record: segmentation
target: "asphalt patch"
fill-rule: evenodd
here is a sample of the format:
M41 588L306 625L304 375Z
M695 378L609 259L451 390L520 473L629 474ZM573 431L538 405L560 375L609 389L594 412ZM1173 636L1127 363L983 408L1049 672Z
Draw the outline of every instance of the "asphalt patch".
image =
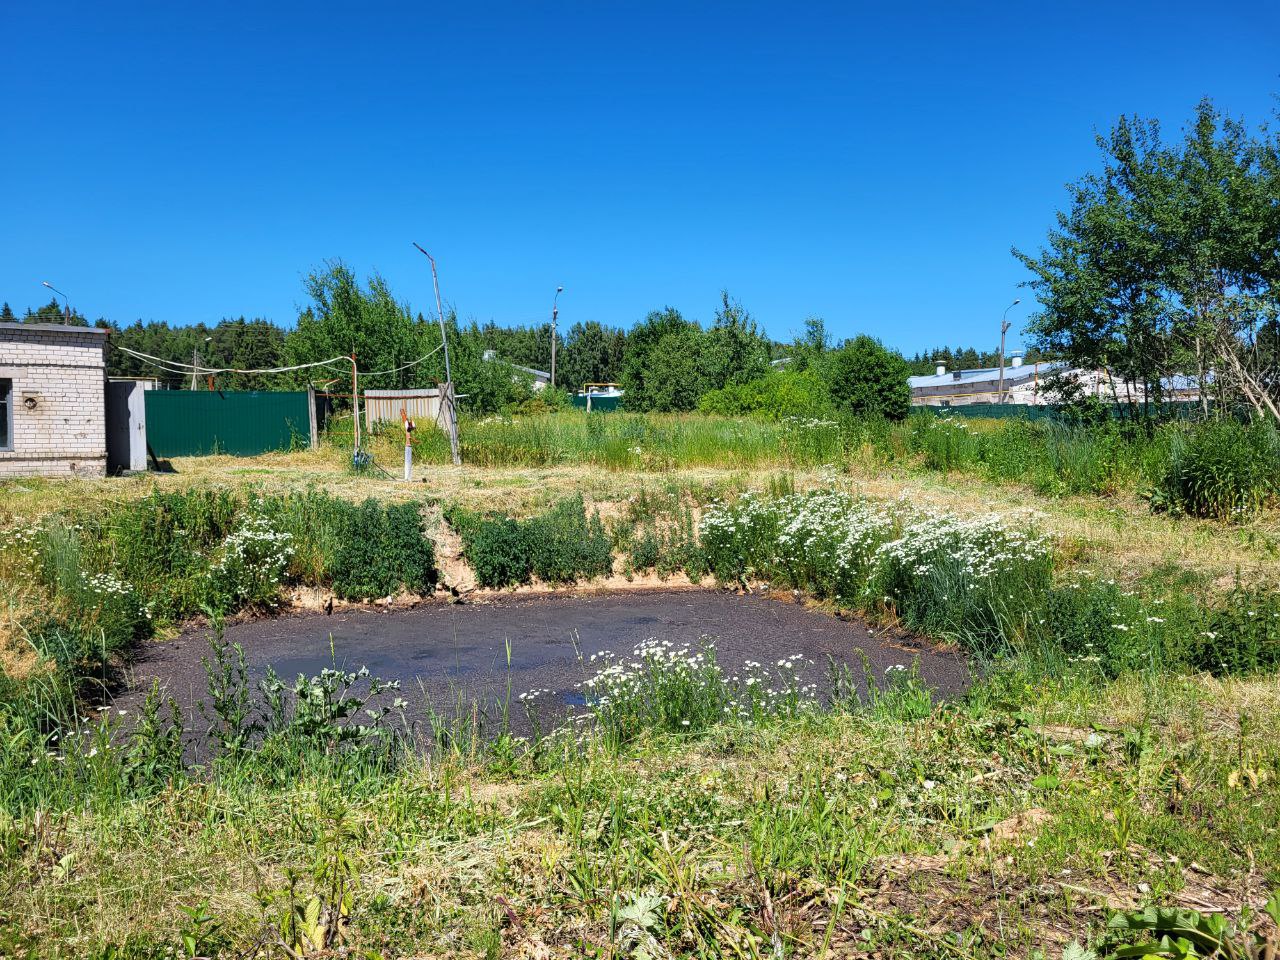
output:
M732 675L751 660L773 668L778 660L799 653L810 659L802 682L816 684L819 699L831 694L831 663L848 666L861 683L865 661L873 678L916 663L922 680L944 697L964 690L970 679L968 664L957 652L870 630L862 621L834 617L793 602L711 589L501 597L487 602L456 604L431 602L407 609L346 608L332 613L264 618L225 626L225 640L243 647L254 687L272 668L286 683L329 667L352 671L365 667L373 678L401 681L398 696L409 702L404 719L422 740L430 738L432 716L452 720L475 716L491 734L505 715L516 733L528 734L533 727L519 694L536 691L537 723L544 731L586 704L581 683L601 665L590 657L607 651L627 657L638 643L654 638L692 647L712 642L718 663ZM134 716L154 680L180 704L193 731L207 724L198 706L207 699L208 676L201 659L210 656L210 628L191 628L172 640L146 644L126 672L126 684L111 707Z

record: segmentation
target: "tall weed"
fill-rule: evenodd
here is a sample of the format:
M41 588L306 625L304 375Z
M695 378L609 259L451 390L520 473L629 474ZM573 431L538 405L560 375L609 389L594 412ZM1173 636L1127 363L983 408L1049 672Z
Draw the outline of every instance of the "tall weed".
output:
M1172 432L1168 458L1153 497L1153 505L1197 516L1234 520L1250 516L1280 495L1280 436L1274 423L1263 419L1247 425L1229 419L1199 423Z

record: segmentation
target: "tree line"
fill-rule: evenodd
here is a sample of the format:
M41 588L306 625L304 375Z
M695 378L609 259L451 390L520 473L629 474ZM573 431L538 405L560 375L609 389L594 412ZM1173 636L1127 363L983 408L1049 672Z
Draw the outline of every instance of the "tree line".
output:
M1000 350L980 351L972 347L940 347L932 350L926 350L915 354L906 361L911 375L925 375L934 374L938 364L944 364L948 371L995 368L1000 364ZM1044 351L1033 346L1021 351L1026 362L1030 363L1043 362L1049 358Z
M88 326L88 320L76 310L65 308L54 297L48 303L36 309L27 308L22 317L17 317L7 301L0 305L0 322L53 323L59 323L80 326Z
M339 359L356 355L361 388L409 389L433 386L446 378L438 318L416 312L395 297L386 279L376 274L362 281L342 261L329 261L303 280L308 301L290 330L263 319L242 317L182 326L140 321L125 326L99 319L98 325L109 329L108 375L118 377L152 378L177 389L194 383L188 365L227 371L195 377L195 389L247 390L316 387L339 395L350 391L350 363ZM724 292L711 324L704 326L670 307L654 311L627 331L592 321L574 323L560 332L555 388L544 400L554 403L589 383L618 383L625 392L625 407L637 411L676 412L695 410L705 396L720 391L719 404L744 413L742 399L729 403L724 391L769 389L775 375L817 369L814 351L835 353L823 330L820 350L805 336L788 345L770 339L743 306ZM550 370L551 323L506 327L491 323L463 322L451 311L444 321L454 382L466 408L479 413L498 411L532 399L534 372ZM22 317L31 322L66 320L56 301ZM897 354L891 368L905 391L906 366ZM300 368L272 374L235 372L274 368ZM787 372L772 362L779 358L795 367ZM809 330L821 329L821 321L809 321ZM73 312L73 322L88 322Z
M140 321L125 326L101 320L96 324L112 331L111 344L173 364L190 364L230 371L195 378L196 389L255 390L330 384L335 392L350 378L346 368L338 366L289 374L247 374L234 371L300 365L356 352L360 370L401 370L366 381L365 386L403 389L433 385L444 379L442 354L414 367L405 366L439 345L439 323L397 301L385 279L375 274L362 285L345 265L336 260L311 273L303 282L310 300L291 331L264 319L240 317L182 326ZM752 401L744 394L731 395L734 388L768 389L770 373L818 371L820 353L836 353L820 319L806 320L806 332L790 344L769 339L742 305L722 292L720 306L707 329L669 306L652 312L627 331L593 321L576 322L561 333L557 353L556 387L573 392L590 383L617 383L624 389L629 409L659 412L687 411L698 407L740 413L773 401ZM520 368L549 372L551 323L505 327L492 322L461 324L452 312L446 318L454 378L471 409L487 413L529 397L531 384ZM997 365L999 352L956 347L918 353L892 374L932 373L937 361L955 370ZM153 378L174 389L192 385L191 373L163 366L114 348L107 359L109 376ZM817 389L827 399L800 404L805 410L827 409L831 391L806 379L782 380L775 385L788 396ZM66 322L68 316L56 300L22 316L25 322ZM7 303L0 307L0 320L17 320ZM72 322L86 326L85 317L72 310Z

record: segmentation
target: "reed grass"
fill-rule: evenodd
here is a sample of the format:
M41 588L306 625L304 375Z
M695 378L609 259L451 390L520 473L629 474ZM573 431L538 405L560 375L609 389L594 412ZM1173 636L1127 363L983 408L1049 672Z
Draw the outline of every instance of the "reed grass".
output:
M822 421L765 421L697 415L588 414L579 411L537 415L464 420L460 429L464 461L478 467L590 464L614 471L660 471L692 466L740 469L771 465L803 466L836 461L844 450L835 424ZM447 450L435 437L415 439L415 451L435 462L447 462Z

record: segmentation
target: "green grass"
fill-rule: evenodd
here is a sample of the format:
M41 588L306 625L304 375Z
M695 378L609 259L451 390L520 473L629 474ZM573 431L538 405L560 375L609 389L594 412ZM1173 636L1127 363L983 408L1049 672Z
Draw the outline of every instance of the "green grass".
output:
M614 471L658 471L680 466L711 466L729 468L747 468L765 465L804 465L834 462L843 452L843 442L834 422L793 420L778 422L696 415L593 414L573 411L550 414L464 419L460 427L463 460L473 466L548 466L560 464L593 464ZM448 462L448 448L435 436L415 436L415 454L433 462Z
M1024 484L1047 496L1131 493L1150 495L1156 507L1228 519L1250 514L1280 497L1280 440L1273 425L1261 422L1246 427L1234 421L1078 424L1014 419L980 420L935 413L916 413L902 423L844 417L836 419L790 417L777 420L707 415L587 414L578 410L465 420L461 428L463 460L478 467L517 467L592 464L614 471L656 471L692 467L746 469L764 466L799 467L838 463L861 449L881 464L904 464L932 471L976 473L994 481ZM440 431L425 431L414 436L415 455L427 463L448 463L449 449Z
M499 719L483 732L469 702L413 739L398 721L397 692L355 671L252 686L235 649L210 648L213 714L189 729L157 693L138 718L88 712L84 706L137 637L208 608L213 614L272 604L282 584L316 585L356 597L433 583L435 556L422 530L437 514L419 502L354 504L313 490L274 495L193 490L60 509L0 545L1 589L36 665L20 679L0 674L0 955L55 957L313 956L348 947L357 955L746 957L925 956L1060 956L1067 940L1096 945L1116 897L1128 904L1207 904L1237 915L1280 883L1279 603L1272 589L1210 582L1170 559L1139 579L1077 569L1080 544L1038 541L1035 521L984 522L836 493L837 473L818 472L820 492L797 493L794 467L856 460L883 469L1017 483L1049 495L1122 492L1157 483L1177 443L1202 444L1204 474L1227 477L1208 491L1232 522L1271 440L1258 427L1248 459L1217 457L1216 427L1168 427L1147 438L1113 428L863 421L767 424L719 418L557 414L470 425L474 456L505 465L589 464L642 475L628 498L604 506L548 489L516 518L446 509L470 554L482 528L511 541L482 548L517 571L493 582L568 581L608 570L714 573L729 586L761 579L967 648L983 673L967 696L939 704L908 669L878 678L869 696L844 672L827 708L809 703L805 688L824 665L791 660L791 638L778 637L778 662L726 674L711 649L615 651L614 670L582 690L596 719L520 743ZM747 479L702 478L695 490L666 472L685 463L740 470ZM181 749L182 734L210 741L200 768ZM763 483L759 468L770 467L769 490L742 501L710 502ZM1203 537L1248 537L1253 528L1208 522ZM422 434L420 457L442 463L440 436Z
M385 762L357 750L320 750L294 728L287 755L304 758L281 771L279 751L253 751L140 791L128 789L130 762L107 750L62 762L86 787L54 832L27 815L0 823L0 944L14 955L160 957L192 936L198 955L236 956L258 943L306 954L319 941L383 957L533 951L606 955L648 944L652 956L735 957L744 953L842 957L855 950L975 957L1059 953L1067 938L1086 943L1101 936L1109 891L1120 890L1144 903L1204 902L1234 910L1279 880L1280 750L1271 734L1280 716L1274 685L1147 676L1103 683L1077 671L1050 678L1010 666L956 701L935 705L904 680L867 701L841 700L831 710L777 709L687 726L676 722L721 701L724 681L705 665L694 674L648 673L632 692L651 707L627 711L629 737L611 736L611 719L583 740L549 738L528 753L455 753Z

